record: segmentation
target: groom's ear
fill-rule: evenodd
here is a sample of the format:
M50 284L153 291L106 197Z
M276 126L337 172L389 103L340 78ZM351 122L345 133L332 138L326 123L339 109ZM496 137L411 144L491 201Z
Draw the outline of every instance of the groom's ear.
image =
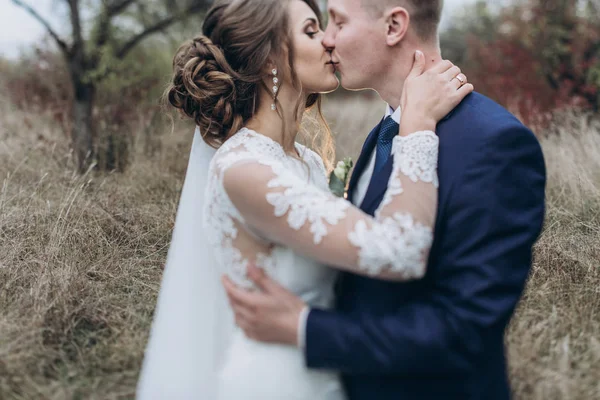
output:
M387 11L385 16L386 30L387 28L386 37L386 42L388 46L394 46L401 42L406 37L410 22L410 15L406 9L402 7L396 7Z

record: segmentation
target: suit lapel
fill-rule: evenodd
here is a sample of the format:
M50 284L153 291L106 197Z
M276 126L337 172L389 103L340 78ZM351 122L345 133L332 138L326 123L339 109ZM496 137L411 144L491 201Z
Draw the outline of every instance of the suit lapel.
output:
M359 157L354 168L351 178L348 189L348 200L353 203L353 198L355 189L359 179L363 172L365 167L367 166L374 148L377 142L378 135L383 118L378 125L372 130L368 136L362 149Z

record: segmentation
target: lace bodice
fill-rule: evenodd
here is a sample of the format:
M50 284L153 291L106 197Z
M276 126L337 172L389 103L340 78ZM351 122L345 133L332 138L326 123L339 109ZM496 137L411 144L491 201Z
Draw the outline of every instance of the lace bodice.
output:
M294 285L293 279L287 283L285 277L293 274L288 268L300 268L291 258L304 257L303 265L324 264L361 274L396 280L416 279L423 276L428 254L431 244L437 198L437 166L438 140L433 132L420 132L394 139L392 154L394 158L393 169L385 197L374 218L364 213L345 200L329 193L324 164L317 154L297 143L296 148L302 160L287 155L278 143L254 131L244 128L222 144L211 163L204 222L213 233L212 240L220 266L238 284L247 288L252 286L246 276L246 266L251 262L263 268L273 277L289 287ZM316 279L322 272L314 272Z

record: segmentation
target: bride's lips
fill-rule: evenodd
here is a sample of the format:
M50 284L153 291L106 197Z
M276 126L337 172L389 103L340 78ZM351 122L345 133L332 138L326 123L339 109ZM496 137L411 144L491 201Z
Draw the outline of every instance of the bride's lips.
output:
M327 65L331 65L333 68L335 72L337 69L338 63L334 62L335 61L331 61L326 63Z

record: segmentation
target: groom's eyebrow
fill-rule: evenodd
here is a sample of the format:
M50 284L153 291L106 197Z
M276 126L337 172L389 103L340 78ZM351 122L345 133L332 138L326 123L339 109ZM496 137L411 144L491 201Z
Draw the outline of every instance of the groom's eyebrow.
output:
M342 18L346 15L344 13L333 8L329 8L328 11L332 19L336 19L336 17L338 17Z

